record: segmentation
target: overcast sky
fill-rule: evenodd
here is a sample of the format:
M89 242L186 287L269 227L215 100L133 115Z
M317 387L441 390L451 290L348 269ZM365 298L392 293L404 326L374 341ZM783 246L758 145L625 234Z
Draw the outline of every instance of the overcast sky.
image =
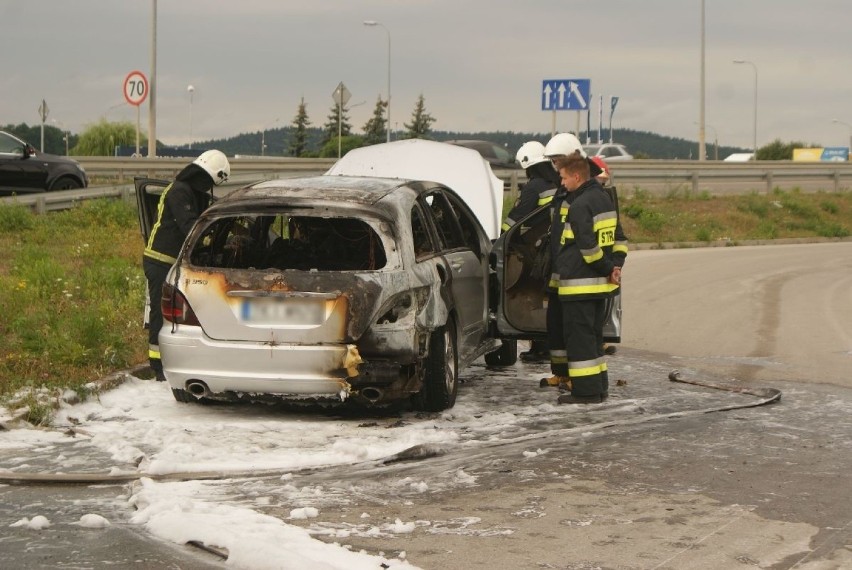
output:
M613 126L697 140L700 105L701 0L510 0L159 0L157 32L157 139L174 146L290 124L303 96L313 125L322 126L333 105L332 92L341 80L352 94L350 117L356 132L367 122L379 95L387 95L388 31L391 39L391 122L396 130L409 120L418 95L422 93L437 130L551 132L551 112L541 110L540 93L544 79L591 79L593 131L597 129L599 94L604 96L604 124L608 124L609 96L619 96ZM852 125L852 49L848 49L852 2L845 0L706 0L706 105L707 143L752 147L755 70L732 60L751 60L758 70L758 145L778 138L832 146L847 146L852 127L831 122L834 118ZM126 74L137 69L150 76L152 0L0 0L0 123L39 123L38 104L45 99L51 112L47 120L77 133L100 118L136 121L135 109L124 102L122 86ZM574 130L575 112L558 112L557 130ZM142 128L148 130L148 102L141 107ZM363 20L379 20L385 28L363 26ZM190 106L189 84L195 88Z

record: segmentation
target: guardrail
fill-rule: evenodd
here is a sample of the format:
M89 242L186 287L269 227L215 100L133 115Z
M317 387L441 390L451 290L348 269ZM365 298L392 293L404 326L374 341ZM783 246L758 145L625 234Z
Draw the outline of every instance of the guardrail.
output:
M640 191L661 195L680 192L707 193L711 195L758 193L771 193L776 187L783 190L798 189L804 192L825 191L844 191L852 189L852 162L808 163L785 161L761 161L742 163L687 161L633 160L609 162L612 174L621 196L627 197ZM132 201L134 192L132 181L134 176L171 179L188 163L186 158L76 157L96 184L85 190L71 190L0 198L0 202L25 204L40 213L68 208L82 200L107 197ZM230 159L232 174L228 186L239 186L263 179L285 178L324 173L335 163L335 159L317 159L274 157L238 157ZM514 193L526 179L524 170L495 170L495 175L503 180L507 191ZM118 181L104 186L97 185L98 180Z

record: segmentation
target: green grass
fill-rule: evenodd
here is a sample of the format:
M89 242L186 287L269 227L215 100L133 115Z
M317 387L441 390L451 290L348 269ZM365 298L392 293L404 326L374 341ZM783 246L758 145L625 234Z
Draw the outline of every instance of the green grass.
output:
M145 290L141 264L141 243L134 208L119 201L97 200L68 211L37 216L20 206L0 206L0 247L4 252L0 266L0 333L5 340L0 349L0 400L7 402L10 396L20 397L43 388L82 391L85 384L108 373L143 361L148 340L140 324Z
M141 325L146 283L141 268L142 245L134 206L117 200L87 201L75 209L38 216L21 206L0 205L0 313L0 334L5 341L0 346L0 402L10 407L28 407L33 423L48 423L51 410L66 389L85 397L90 393L89 383L115 371L146 362L147 336ZM680 192L658 197L639 189L620 198L623 228L632 243L711 242L725 238L734 244L745 240L802 237L848 237L852 228L852 193L817 193L781 192L725 197ZM506 201L505 212L511 207L511 200Z

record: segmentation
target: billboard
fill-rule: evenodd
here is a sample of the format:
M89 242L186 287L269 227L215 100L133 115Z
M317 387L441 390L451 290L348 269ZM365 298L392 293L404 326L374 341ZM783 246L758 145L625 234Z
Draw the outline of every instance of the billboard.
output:
M793 161L805 161L818 162L825 161L829 162L848 161L850 151L849 147L826 147L818 148L797 148L793 150Z

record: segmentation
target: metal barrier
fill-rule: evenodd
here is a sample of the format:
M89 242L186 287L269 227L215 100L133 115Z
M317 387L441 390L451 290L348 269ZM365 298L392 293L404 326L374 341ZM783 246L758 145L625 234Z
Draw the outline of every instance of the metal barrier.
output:
M846 162L812 163L785 161L763 161L740 163L688 161L632 160L609 162L613 178L623 198L639 192L662 195L690 192L694 194L727 195L753 193L770 193L777 188L784 190L797 189L804 192L827 191L838 192L852 189L852 164ZM108 197L132 200L134 176L171 179L188 163L186 158L75 157L84 167L95 185L87 189L60 191L0 198L0 203L15 203L27 205L40 213L69 208L83 200ZM296 177L324 173L335 163L335 159L315 159L276 157L238 157L230 159L232 175L227 186L239 186L263 179ZM495 170L495 175L504 181L505 188L513 197L526 178L523 170L502 170ZM109 180L108 185L97 185L100 179Z

